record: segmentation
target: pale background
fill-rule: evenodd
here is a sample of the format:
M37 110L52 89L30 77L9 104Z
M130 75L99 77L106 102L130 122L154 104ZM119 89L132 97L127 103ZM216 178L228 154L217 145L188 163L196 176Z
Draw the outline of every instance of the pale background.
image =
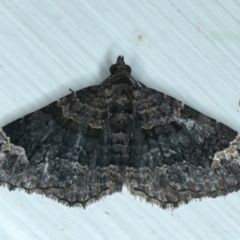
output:
M109 66L115 62L118 55L124 55L125 61L132 69L132 76L149 87L159 90L180 100L203 113L224 123L240 133L240 108L239 104L240 94L240 0L217 1L211 0L181 0L154 0L150 1L138 0L127 1L105 0L101 1L89 0L60 0L56 1L50 0L11 0L0 0L0 127L26 114L45 106L69 93L69 88L76 90L100 83L109 76ZM174 210L164 210L132 196L124 189L123 193L115 194L89 206L87 209L67 207L37 194L29 195L21 191L10 192L7 188L0 187L0 239L32 239L140 239L240 239L240 192L223 197L193 201Z

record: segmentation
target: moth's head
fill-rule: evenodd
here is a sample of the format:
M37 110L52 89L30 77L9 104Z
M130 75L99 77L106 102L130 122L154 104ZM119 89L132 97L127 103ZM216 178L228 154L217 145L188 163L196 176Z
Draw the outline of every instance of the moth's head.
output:
M110 70L111 75L129 75L131 73L131 69L130 66L126 65L124 61L124 57L123 56L119 56L117 59L117 60L116 64L114 64L111 66L109 72Z

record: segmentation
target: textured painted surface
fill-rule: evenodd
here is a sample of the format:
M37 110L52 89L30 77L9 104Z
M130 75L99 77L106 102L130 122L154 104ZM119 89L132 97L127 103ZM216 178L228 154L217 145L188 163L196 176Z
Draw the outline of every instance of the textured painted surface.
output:
M119 54L124 55L134 70L132 74L136 80L140 80L147 86L170 95L203 113L223 123L240 133L239 110L239 94L240 90L239 73L240 57L239 36L239 24L238 20L240 13L239 1L217 2L201 1L197 3L190 1L153 1L149 3L138 1L104 1L96 3L96 1L62 1L54 2L44 1L0 1L1 36L0 41L0 126L3 126L60 98L69 93L69 88L76 90L97 84L108 76L108 68ZM0 188L1 193L0 204L0 216L1 226L0 235L2 239L50 239L57 238L70 239L79 234L86 239L112 239L117 233L120 239L165 239L184 239L188 238L197 239L207 238L216 239L237 239L239 235L239 193L231 194L224 198L208 199L184 205L172 212L136 200L124 189L123 194L113 195L89 206L86 210L66 207L38 195L29 195L23 192L10 192L4 188Z

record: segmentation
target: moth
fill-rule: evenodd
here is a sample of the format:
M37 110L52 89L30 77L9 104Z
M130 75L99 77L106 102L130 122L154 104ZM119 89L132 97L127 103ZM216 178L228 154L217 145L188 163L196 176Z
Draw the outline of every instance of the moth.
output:
M177 100L153 89L148 88L131 76L131 67L125 64L123 56L119 56L116 63L110 67L110 76L99 85L87 87L58 100L43 108L14 121L0 129L0 185L7 186L10 190L22 189L29 193L37 193L45 195L69 206L85 206L105 196L122 190L125 184L132 194L137 195L164 208L174 208L193 199L205 197L215 197L237 191L240 185L240 134L223 124L199 112Z

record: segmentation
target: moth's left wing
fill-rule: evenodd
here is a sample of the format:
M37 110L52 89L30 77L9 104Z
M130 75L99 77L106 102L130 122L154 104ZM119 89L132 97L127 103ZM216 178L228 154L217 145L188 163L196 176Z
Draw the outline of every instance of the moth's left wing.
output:
M109 140L104 119L106 115L104 103L104 95L100 86L93 86L73 93L64 98L7 125L0 130L0 184L6 185L11 189L20 188L25 190L30 193L35 192L44 194L49 197L69 205L80 204L84 205L103 196L117 191L121 191L122 187L122 182L118 167L110 165L110 157L108 152Z

